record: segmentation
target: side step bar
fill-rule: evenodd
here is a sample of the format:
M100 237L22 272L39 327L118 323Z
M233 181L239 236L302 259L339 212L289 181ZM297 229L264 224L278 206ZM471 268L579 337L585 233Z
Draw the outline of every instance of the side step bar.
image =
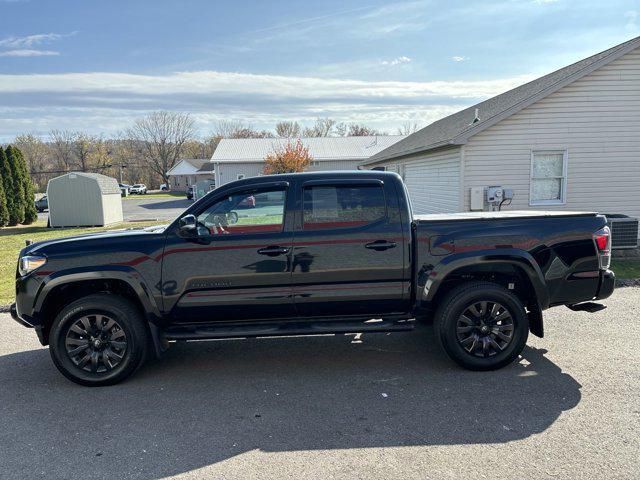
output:
M574 311L585 311L590 313L594 313L606 309L605 305L593 302L584 302L580 303L571 305L567 305L568 308Z
M164 337L168 340L186 340L209 339L239 338L273 336L331 334L370 332L384 332L407 331L414 329L414 321L400 320L383 320L352 321L327 321L245 324L235 323L215 325L194 325L172 326L165 331Z

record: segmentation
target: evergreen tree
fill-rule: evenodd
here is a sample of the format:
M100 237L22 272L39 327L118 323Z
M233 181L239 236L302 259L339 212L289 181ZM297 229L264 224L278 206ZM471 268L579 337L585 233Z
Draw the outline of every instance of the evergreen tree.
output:
M5 194L2 180L0 178L0 227L8 225L9 219L9 215L7 205L7 200ZM1 148L0 147L0 156L4 156Z
M5 204L7 209L7 225L16 225L18 222L17 213L15 209L15 199L13 183L13 176L4 150L0 146L0 176L2 181L4 194L6 200Z
M24 200L25 201L24 208L25 214L23 224L31 224L37 220L37 211L35 207L35 200L33 184L27 164L23 154L19 148L13 147L14 154L16 158L21 180Z
M15 148L10 145L5 149L5 153L12 180L12 188L11 193L13 197L13 211L9 211L10 217L10 224L13 225L23 223L25 219L25 209L26 201L23 186L24 182L16 153Z

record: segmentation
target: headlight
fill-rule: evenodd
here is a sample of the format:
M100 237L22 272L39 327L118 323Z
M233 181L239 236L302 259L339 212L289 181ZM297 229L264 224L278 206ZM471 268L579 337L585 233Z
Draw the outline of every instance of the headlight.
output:
M35 270L40 267L46 263L46 258L39 256L31 256L27 255L20 258L19 261L18 270L20 275L24 276Z

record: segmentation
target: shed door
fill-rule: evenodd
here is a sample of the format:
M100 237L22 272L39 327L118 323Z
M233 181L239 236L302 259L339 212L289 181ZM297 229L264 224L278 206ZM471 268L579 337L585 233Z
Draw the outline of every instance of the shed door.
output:
M424 158L407 161L404 166L404 178L412 203L414 214L451 213L460 212L460 162L459 149L451 153L432 154Z

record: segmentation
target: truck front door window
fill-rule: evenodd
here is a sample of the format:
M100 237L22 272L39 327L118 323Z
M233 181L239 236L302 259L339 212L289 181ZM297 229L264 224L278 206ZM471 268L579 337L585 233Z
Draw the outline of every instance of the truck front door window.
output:
M362 185L358 186L319 186L305 187L304 193L303 230L314 230L363 226L384 218L386 214L385 198L382 186L378 185Z
M198 216L198 232L200 236L229 234L270 233L281 232L283 227L285 192L281 190L271 190L267 191L238 193L230 195L212 205Z

